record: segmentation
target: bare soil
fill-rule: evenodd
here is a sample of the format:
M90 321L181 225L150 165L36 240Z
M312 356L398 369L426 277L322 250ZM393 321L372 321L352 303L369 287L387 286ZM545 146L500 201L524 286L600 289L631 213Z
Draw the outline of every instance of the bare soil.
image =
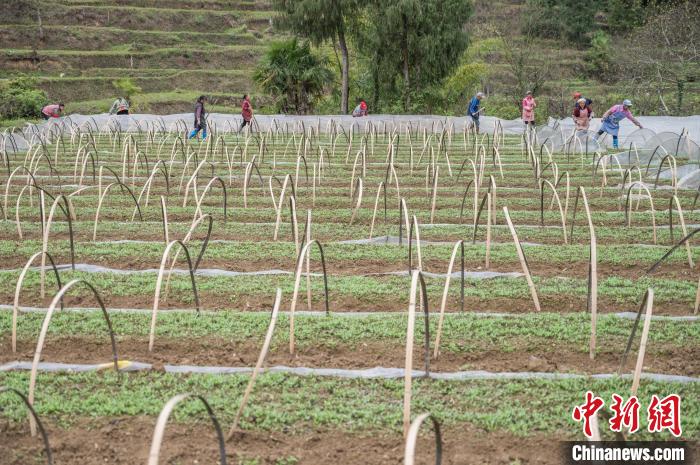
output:
M442 372L478 370L497 372L522 372L526 371L576 373L613 373L618 369L625 341L612 342L600 339L595 361L590 361L587 350L562 343L537 344L522 338L508 340L509 350L488 342L467 352L455 353L444 349L437 359L432 359L432 346L430 366L431 371ZM154 352L148 352L148 337L118 337L117 348L119 359L143 362L153 364L155 370L162 370L164 364L181 365L254 367L262 345L261 341L232 342L222 338L202 337L194 339L156 338ZM405 367L405 350L403 342L360 341L356 344L340 344L329 346L318 344L298 346L295 355L290 355L288 343L273 344L266 358L266 367L279 365L297 367L358 369L378 367ZM100 339L74 336L66 337L49 336L42 354L42 361L70 363L99 363L112 361L111 346L107 337ZM693 376L700 375L700 347L684 347L667 344L649 344L643 369L650 372ZM36 346L35 340L19 340L17 353L11 353L9 337L4 337L0 346L9 349L0 354L0 364L16 360L32 361ZM424 345L417 342L414 346L414 369L424 369ZM636 347L628 358L624 372L632 372L636 361Z
M257 458L260 465L277 465L281 463L293 463L303 465L380 465L403 464L404 442L402 433L352 432L333 430L304 430L287 432L246 431L235 434L226 444L227 462L233 464ZM49 422L47 426L56 465L130 465L147 462L156 418L144 417L117 417L119 418L76 419L75 424L68 429ZM481 464L486 465L537 464L553 465L561 463L558 453L557 440L566 438L548 437L541 434L525 437L517 437L508 433L483 431L468 425L443 428L443 465ZM213 427L202 419L201 423L184 424L172 422L168 425L161 449L160 463L175 464L193 464L218 463L218 444ZM29 436L27 425L14 423L4 425L0 421L0 447L4 451L0 456L0 465L26 465L38 457L37 463L41 463L42 442ZM434 463L434 441L430 427L426 425L417 445L417 464L426 465ZM297 458L297 462L281 462L291 457ZM222 425L225 435L229 425Z

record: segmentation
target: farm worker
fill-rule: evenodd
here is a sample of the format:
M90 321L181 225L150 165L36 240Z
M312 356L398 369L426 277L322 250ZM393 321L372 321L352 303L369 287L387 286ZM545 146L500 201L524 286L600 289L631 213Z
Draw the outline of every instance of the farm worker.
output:
M588 107L592 118L593 113L592 110L592 105L593 101L590 99L582 96L581 92L574 92L573 95L574 104L574 108L579 105L578 104L579 99L584 98L586 106Z
M602 115L602 124L597 134L598 137L604 133L612 134L613 140L613 148L618 149L618 142L619 124L622 119L626 118L633 122L637 126L642 130L642 126L636 118L635 119L630 110L632 103L630 100L626 99L621 103L613 106Z
M62 112L65 106L62 102L57 104L50 104L43 107L42 112L42 117L46 120L52 118L56 118L61 117Z
M130 106L128 100L123 97L118 97L114 102L111 108L109 113L119 115L128 115Z
M361 101L355 108L352 113L353 118L354 117L361 117L366 116L368 115L368 111L366 102L362 99Z
M242 103L241 112L243 120L239 130L239 133L247 125L251 126L251 122L253 115L253 110L251 105L249 96L247 94L243 96Z
M579 98L575 107L573 111L572 116L576 126L576 131L587 131L589 127L590 122L592 115L592 111L585 98Z
M472 123L475 127L477 135L479 132L479 118L482 111L480 104L484 96L483 92L478 92L471 100L469 104L468 111L468 115L471 119Z
M206 139L207 135L206 116L205 103L207 99L206 96L202 95L197 100L195 105L194 116L194 128L190 134L188 139L191 139L196 136L202 130L202 142Z
M534 127L535 119L534 110L537 104L533 96L531 91L528 91L525 97L522 101L522 119L526 127L530 126Z

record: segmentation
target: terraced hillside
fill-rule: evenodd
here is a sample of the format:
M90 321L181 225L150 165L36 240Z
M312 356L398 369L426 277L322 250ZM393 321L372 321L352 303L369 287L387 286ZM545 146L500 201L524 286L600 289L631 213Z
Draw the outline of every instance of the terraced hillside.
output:
M205 91L213 97L215 107L228 107L252 86L251 76L253 68L271 35L271 18L273 14L267 1L223 0L119 0L115 1L83 0L36 1L20 0L9 5L0 12L0 45L0 67L5 77L26 73L37 76L52 100L62 100L70 103L69 112L105 112L117 92L112 83L116 78L129 77L145 92L139 99L140 111L155 111L162 113L189 110L195 96Z

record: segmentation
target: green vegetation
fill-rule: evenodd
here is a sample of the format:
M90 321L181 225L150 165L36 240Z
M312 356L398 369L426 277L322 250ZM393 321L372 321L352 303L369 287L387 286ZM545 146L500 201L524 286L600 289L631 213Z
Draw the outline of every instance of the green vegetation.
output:
M26 77L20 77L11 80L4 83L0 82L0 118L9 120L23 118L36 118L40 117L43 106L47 104L47 98L46 93L41 90L36 88L37 80Z
M265 92L277 98L277 110L282 113L308 114L313 112L313 103L322 95L332 76L326 65L326 60L318 57L312 52L308 43L299 44L297 38L282 42L272 43L253 75L256 81Z
M566 432L580 430L571 418L571 409L583 401L583 392L591 390L605 399L610 399L613 392L623 393L629 389L629 381L577 379L550 381L529 380L523 381L415 381L414 408L418 411L430 411L447 427L468 423L487 431L503 431L524 437L537 433L553 434L561 438L574 438L573 434ZM327 430L339 428L350 431L391 431L400 428L401 416L400 402L403 388L403 380L357 380L333 378L303 377L280 374L267 374L260 377L245 414L242 426L247 429L296 432L311 427ZM38 380L38 414L49 414L68 424L82 417L111 417L127 415L157 416L166 400L177 393L192 392L204 394L221 420L231 422L249 377L244 375L219 375L127 374L120 379L111 372L100 374L40 374ZM694 438L700 434L700 383L674 384L648 382L643 384L638 395L645 403L653 393L661 396L676 392L683 398L683 436ZM197 402L181 405L173 415L176 421L191 421L204 415L203 407ZM16 421L27 420L19 399L8 396L3 414ZM2 373L4 384L23 390L30 376L26 373ZM649 438L642 414L640 431L634 438Z
M451 315L445 319L441 341L441 351L460 354L486 352L509 352L517 342L521 350L535 351L543 347L566 347L575 352L587 353L590 334L590 316L585 314L525 314L519 317L483 317L467 313L460 315ZM295 336L298 346L313 353L314 348L331 348L342 345L354 348L370 342L381 342L390 347L402 347L406 338L406 314L357 317L332 315L328 317L297 315L295 319ZM189 340L220 339L235 343L261 343L270 321L268 314L218 312L201 314L163 311L159 314L156 336L173 340ZM52 316L49 337L102 338L108 335L102 314L98 312L82 313L60 312ZM687 322L654 321L654 331L650 333L649 356L675 347L681 354L684 347L700 339L700 325ZM596 326L601 343L600 352L620 356L634 322L609 315L601 315ZM118 340L128 337L141 338L149 334L150 313L111 313L110 319ZM45 314L27 313L20 316L18 322L18 338L32 341L38 333ZM273 341L273 350L287 350L289 318L281 314ZM11 312L0 310L0 331L8 335L11 330ZM421 321L416 327L415 344L423 344L424 326ZM433 340L437 326L437 318L430 318L430 329Z

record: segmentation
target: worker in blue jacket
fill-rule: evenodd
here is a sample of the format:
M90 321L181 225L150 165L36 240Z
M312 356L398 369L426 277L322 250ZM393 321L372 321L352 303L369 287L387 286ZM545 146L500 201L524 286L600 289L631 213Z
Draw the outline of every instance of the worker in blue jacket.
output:
M477 135L479 132L479 118L482 111L480 104L484 96L483 92L478 92L471 100L469 104L468 111L468 117L471 118L472 123L475 127Z

